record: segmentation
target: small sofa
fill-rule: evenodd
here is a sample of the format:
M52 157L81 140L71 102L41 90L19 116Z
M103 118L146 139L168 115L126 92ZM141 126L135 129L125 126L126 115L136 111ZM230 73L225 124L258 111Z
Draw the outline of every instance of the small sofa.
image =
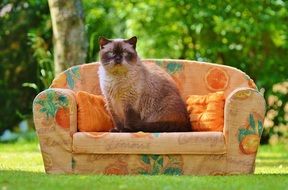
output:
M163 133L142 133L81 132L77 131L77 104L75 100L75 92L84 91L93 94L101 94L98 78L98 71L99 63L84 64L72 67L57 76L54 80L50 88L38 94L33 103L33 112L35 127L39 140L46 173L105 174L116 174L120 175L137 174L207 175L250 174L254 172L256 155L263 129L263 121L265 113L265 101L250 77L238 69L223 65L184 60L162 59L164 60L142 60L146 64L157 64L165 69L173 78L177 84L184 100L190 95L204 95L212 92L223 91L225 96L224 121L224 130L219 132L185 132Z

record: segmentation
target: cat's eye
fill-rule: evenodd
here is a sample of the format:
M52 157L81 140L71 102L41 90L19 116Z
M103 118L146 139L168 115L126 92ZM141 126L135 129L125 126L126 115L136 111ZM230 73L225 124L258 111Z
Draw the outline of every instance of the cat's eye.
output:
M113 57L114 55L115 54L111 51L110 51L106 53L108 57Z
M131 55L131 53L129 52L123 52L123 55L126 57L130 57Z

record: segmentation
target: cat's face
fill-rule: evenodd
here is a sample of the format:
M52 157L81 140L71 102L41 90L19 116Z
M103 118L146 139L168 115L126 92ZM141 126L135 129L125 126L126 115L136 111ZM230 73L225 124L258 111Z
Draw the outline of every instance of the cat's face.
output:
M125 68L133 67L137 62L138 57L137 55L136 48L137 38L133 37L127 40L123 39L119 39L109 40L103 37L100 37L99 40L100 50L99 55L100 53L100 61L104 68L108 70L111 69L115 69L115 67L127 67Z

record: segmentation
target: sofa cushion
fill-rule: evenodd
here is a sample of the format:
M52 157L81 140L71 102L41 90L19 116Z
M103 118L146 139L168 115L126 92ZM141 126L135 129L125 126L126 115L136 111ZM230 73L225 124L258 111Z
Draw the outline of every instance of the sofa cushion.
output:
M186 101L187 105L187 109L189 114L192 127L192 131L223 131L224 123L224 100L225 100L223 91L219 92L213 93L210 93L206 95L190 95Z
M205 132L159 133L145 133L141 132L135 133L120 133L98 132L78 132L73 135L73 152L77 153L100 154L222 154L226 153L226 148L224 138L223 132Z
M78 107L77 112L78 112L77 117L77 127L79 131L84 132L108 132L112 127L113 129L113 123L111 117L106 109L104 105L105 105L104 97L99 95L94 95L83 91L79 91L76 95L77 107Z
M192 127L192 131L223 131L224 119L224 92L209 93L208 95L190 95L186 101ZM112 119L105 107L105 101L103 96L99 95L95 95L88 93L84 91L80 91L76 93L76 98L78 109L78 115L77 119L78 129L81 132L108 132L113 126Z

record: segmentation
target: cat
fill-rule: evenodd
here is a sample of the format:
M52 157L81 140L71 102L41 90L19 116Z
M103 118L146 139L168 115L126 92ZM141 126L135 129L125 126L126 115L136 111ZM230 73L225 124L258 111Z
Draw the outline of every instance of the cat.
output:
M100 64L98 72L101 90L107 102L107 108L111 114L115 126L110 132L136 132L140 131L145 132L182 132L191 131L191 127L185 103L182 99L174 81L171 76L158 66L153 64L143 64L138 56L136 49L137 38L135 36L129 39L116 39L110 40L103 37L99 37L99 43L100 49L99 53L100 59Z

